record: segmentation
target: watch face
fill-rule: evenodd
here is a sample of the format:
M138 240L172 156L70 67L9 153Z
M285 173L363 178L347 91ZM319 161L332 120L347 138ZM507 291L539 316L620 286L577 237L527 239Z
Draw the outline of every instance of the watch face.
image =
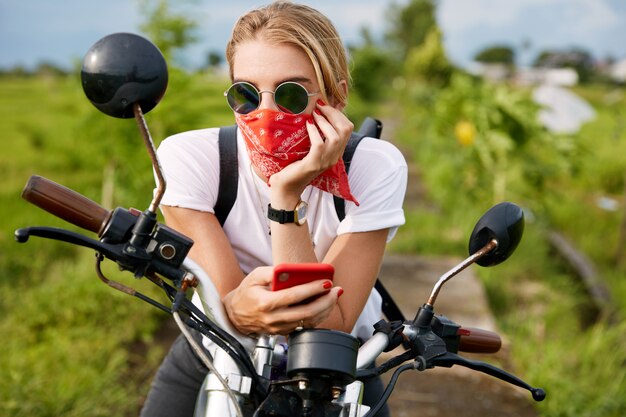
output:
M308 204L301 200L297 207L296 205L295 212L295 222L299 225L303 225L306 221L308 209Z

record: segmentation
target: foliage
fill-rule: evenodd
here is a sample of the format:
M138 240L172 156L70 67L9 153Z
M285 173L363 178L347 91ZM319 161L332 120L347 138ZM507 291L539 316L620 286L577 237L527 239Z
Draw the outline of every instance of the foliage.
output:
M446 183L447 187L438 187L433 192L433 196L440 205L449 204L458 198L454 193L462 192L464 198L471 202L486 200L496 202L515 197L529 201L536 201L552 176L570 169L569 157L576 148L568 138L553 136L540 126L536 117L537 107L525 92L512 90L504 85L491 85L457 72L452 78L450 85L439 93L435 100L430 127L420 144L418 158L426 165L431 167L424 175L432 178L433 183Z
M414 77L431 80L435 82L446 81L449 76L451 69L442 47L440 34L435 18L436 0L412 0L403 5L393 4L389 10L386 34L384 41L378 43L367 28L363 28L361 32L362 41L360 45L353 45L349 47L352 60L352 96L356 98L356 106L349 106L348 111L357 119L372 115L371 110L366 108L359 108L361 104L371 107L384 100L391 91L398 92L407 81L403 78L405 71L409 78ZM409 54L409 63L404 62Z
M619 348L625 344L626 290L626 265L616 260L618 234L625 215L623 194L626 180L626 134L620 109L625 105L623 92L597 86L577 88L577 92L592 103L599 116L574 136L557 136L546 133L536 122L536 108L524 92L509 87L486 84L457 73L448 88L434 91L426 86L410 85L402 102L406 112L397 138L405 148L411 148L426 195L416 209L407 209L407 223L392 243L395 250L432 254L462 253L467 235L481 212L487 209L494 194L490 185L501 181L494 176L505 174L504 198L523 204L526 216L525 236L512 259L496 268L479 270L501 331L507 337L516 373L535 385L545 387L549 397L537 407L542 416L622 416L626 411L626 350ZM604 307L598 323L591 322L593 308L583 287L566 264L557 257L544 235L553 228L562 232L595 262L599 274L611 292L613 303ZM618 210L607 210L598 204L599 198L608 198L617 204ZM612 312L612 321L606 320Z
M421 45L425 40L428 34L433 28L437 26L435 13L437 4L436 0L410 0L407 4L403 5L393 4L389 10L388 14L389 28L386 34L387 44L397 51L400 62L404 60L412 49Z
M374 101L382 99L388 91L390 82L398 71L395 61L391 55L385 50L370 43L366 43L365 45L352 48L350 52L352 68L352 93L357 94L365 100L370 100Z
M443 46L441 32L435 25L428 33L422 45L414 47L409 51L404 67L404 73L408 79L415 79L440 86L447 85L453 72L453 68L447 57Z
M207 54L206 64L208 68L217 68L222 64L224 59L223 58L222 54L216 51L212 51Z
M573 49L563 51L553 50L547 50L539 53L533 64L535 66L549 68L564 68L568 67L572 68L577 72L580 82L583 83L590 81L594 71L594 63L592 55L587 51L581 48L571 48Z
M505 45L498 45L494 46L488 47L477 53L474 58L475 61L483 63L499 63L507 65L513 65L515 61L515 54L514 50L510 47Z
M140 5L142 10L142 14L146 16L146 21L139 27L148 37L162 52L167 62L172 62L176 51L183 48L196 41L197 37L194 33L198 26L198 22L191 18L189 18L187 13L177 13L172 10L172 6L170 0L140 0Z

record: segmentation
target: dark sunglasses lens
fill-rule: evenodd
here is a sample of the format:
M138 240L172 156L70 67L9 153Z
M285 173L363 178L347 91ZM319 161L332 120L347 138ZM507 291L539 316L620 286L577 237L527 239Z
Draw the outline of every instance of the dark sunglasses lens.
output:
M253 85L246 83L236 83L230 87L227 93L227 100L230 107L236 112L242 114L247 114L258 108L259 104L259 93Z
M280 85L275 92L275 100L276 104L281 111L294 114L298 114L304 111L308 105L308 99L309 99L307 91L304 87L296 83L288 82Z

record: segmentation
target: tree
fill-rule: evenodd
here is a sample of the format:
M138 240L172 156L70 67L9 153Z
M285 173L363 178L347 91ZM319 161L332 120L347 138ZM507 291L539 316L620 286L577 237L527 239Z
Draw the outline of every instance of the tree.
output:
M168 62L172 60L176 51L185 47L197 41L197 37L194 33L198 26L198 22L186 16L181 12L177 13L173 11L168 0L140 0L140 6L142 14L146 16L146 21L139 27L161 51Z
M573 49L563 51L555 50L547 50L540 53L535 60L533 65L537 67L550 68L572 68L577 72L580 82L588 82L593 74L593 57L589 52L581 48L571 48Z
M494 45L496 46L491 46L484 49L475 55L474 60L481 63L488 64L496 64L513 65L515 61L515 54L514 50L510 47L505 45Z
M212 51L207 54L207 61L206 61L208 68L213 69L217 68L221 65L223 61L223 57L220 53L215 51Z
M391 29L386 34L387 40L398 49L398 58L403 61L414 47L420 46L425 40L428 34L433 28L437 26L435 13L437 4L437 0L410 0L406 6L393 5L389 12L389 20Z
M409 52L405 64L405 72L408 77L418 76L427 82L442 86L447 84L453 71L453 68L446 55L443 46L440 30L435 25L428 34L424 42L421 46L412 48Z
M384 93L388 90L390 81L395 75L397 71L394 61L388 52L371 44L367 44L358 48L351 49L350 53L353 66L351 73L353 82L352 86L355 92L361 97L366 100L377 100L383 97Z

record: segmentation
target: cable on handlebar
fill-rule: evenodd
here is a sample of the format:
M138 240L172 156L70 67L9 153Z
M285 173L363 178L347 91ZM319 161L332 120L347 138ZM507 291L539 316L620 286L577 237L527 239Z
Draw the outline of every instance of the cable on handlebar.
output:
M192 348L207 368L215 375L222 385L233 405L236 413L238 417L243 417L243 413L236 396L233 391L229 386L228 383L214 367L213 363L205 353L202 348L193 338L187 329L178 312L174 311L172 314L178 326Z
M96 251L96 273L99 279L110 287L129 295L134 296L156 307L169 314L178 313L182 311L189 316L185 323L195 329L207 337L230 356L233 360L239 364L243 372L254 381L254 385L260 394L263 394L259 378L245 348L233 337L229 334L213 324L195 305L185 298L185 293L174 288L167 284L153 273L146 273L146 275L151 281L164 290L169 299L173 302L173 310L144 295L132 288L107 278L103 273L100 266L105 256Z
M356 378L360 380L364 380L372 378L380 375L399 365L408 360L413 358L414 354L410 349L397 356L391 359L377 367L368 369L362 369L357 371Z
M377 415L387 401L393 390L398 379L400 374L405 371L414 369L419 370L421 369L421 364L416 361L400 366L394 372L386 388L381 397L378 401L375 406L370 409L363 417L373 417Z
M100 266L101 263L104 258L104 256L98 252L96 252L96 273L99 279L110 287L120 291L126 294L136 297L149 304L160 309L168 314L172 313L171 309L160 303L150 298L130 287L124 285L118 282L108 279L103 273Z
M261 381L247 352L238 340L218 326L214 325L212 321L190 301L184 297L184 292L178 301L180 307L190 316L186 323L207 337L225 351L242 367L242 371L253 380L255 386L260 394L263 394ZM168 286L164 282L164 286Z

